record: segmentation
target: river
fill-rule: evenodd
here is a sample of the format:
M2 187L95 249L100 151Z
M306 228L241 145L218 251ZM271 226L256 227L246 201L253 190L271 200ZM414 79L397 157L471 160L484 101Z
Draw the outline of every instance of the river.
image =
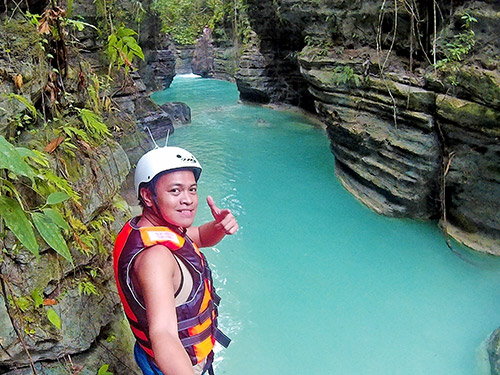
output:
M500 259L455 246L460 255L449 250L436 224L382 217L371 211L354 199L341 185L334 174L334 159L324 130L298 113L238 103L238 91L233 83L178 75L169 89L153 94L155 102L179 101L187 103L192 111L192 124L176 128L168 144L187 148L200 160L204 169L199 182L200 204L197 223L210 219L210 212L204 200L209 193L220 206L230 208L238 219L241 231L227 238L216 247L205 251L215 275L215 283L222 298L220 324L233 341L228 349L217 350L216 375L322 375L326 374L349 375L488 375L488 362L484 345L488 335L500 325Z

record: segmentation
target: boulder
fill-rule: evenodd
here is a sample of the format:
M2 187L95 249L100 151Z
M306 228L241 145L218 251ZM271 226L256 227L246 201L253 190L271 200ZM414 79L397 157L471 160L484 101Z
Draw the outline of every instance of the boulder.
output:
M491 371L491 375L500 375L500 327L491 334L488 340L488 349L487 347L488 352Z

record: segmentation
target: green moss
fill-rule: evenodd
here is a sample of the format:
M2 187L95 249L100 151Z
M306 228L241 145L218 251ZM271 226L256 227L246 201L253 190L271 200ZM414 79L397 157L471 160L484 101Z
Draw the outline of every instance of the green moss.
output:
M27 61L24 59L43 58L44 52L41 43L42 39L39 35L34 25L33 25L24 19L12 19L0 24L0 47L4 51L11 54L13 58L17 56L16 60L23 61Z
M445 95L439 95L436 102L437 106L437 111L440 116L446 119L465 127L481 131L494 136L500 136L500 111L491 108L480 104Z

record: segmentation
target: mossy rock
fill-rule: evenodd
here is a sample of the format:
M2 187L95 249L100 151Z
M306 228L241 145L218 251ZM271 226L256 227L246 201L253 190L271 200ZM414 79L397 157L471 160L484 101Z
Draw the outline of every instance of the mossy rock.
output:
M453 123L457 124L461 127L467 128L474 131L478 131L495 137L500 135L500 111L480 104L446 95L438 95L436 102L437 108L437 114L442 118Z

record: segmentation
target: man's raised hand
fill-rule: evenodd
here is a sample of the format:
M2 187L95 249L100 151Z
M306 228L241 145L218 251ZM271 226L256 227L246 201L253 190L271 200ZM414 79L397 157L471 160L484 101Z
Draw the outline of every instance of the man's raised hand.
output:
M229 209L221 209L217 207L212 197L207 195L207 203L211 210L213 216L216 222L216 228L221 231L228 235L234 234L239 228L238 224L235 218Z

